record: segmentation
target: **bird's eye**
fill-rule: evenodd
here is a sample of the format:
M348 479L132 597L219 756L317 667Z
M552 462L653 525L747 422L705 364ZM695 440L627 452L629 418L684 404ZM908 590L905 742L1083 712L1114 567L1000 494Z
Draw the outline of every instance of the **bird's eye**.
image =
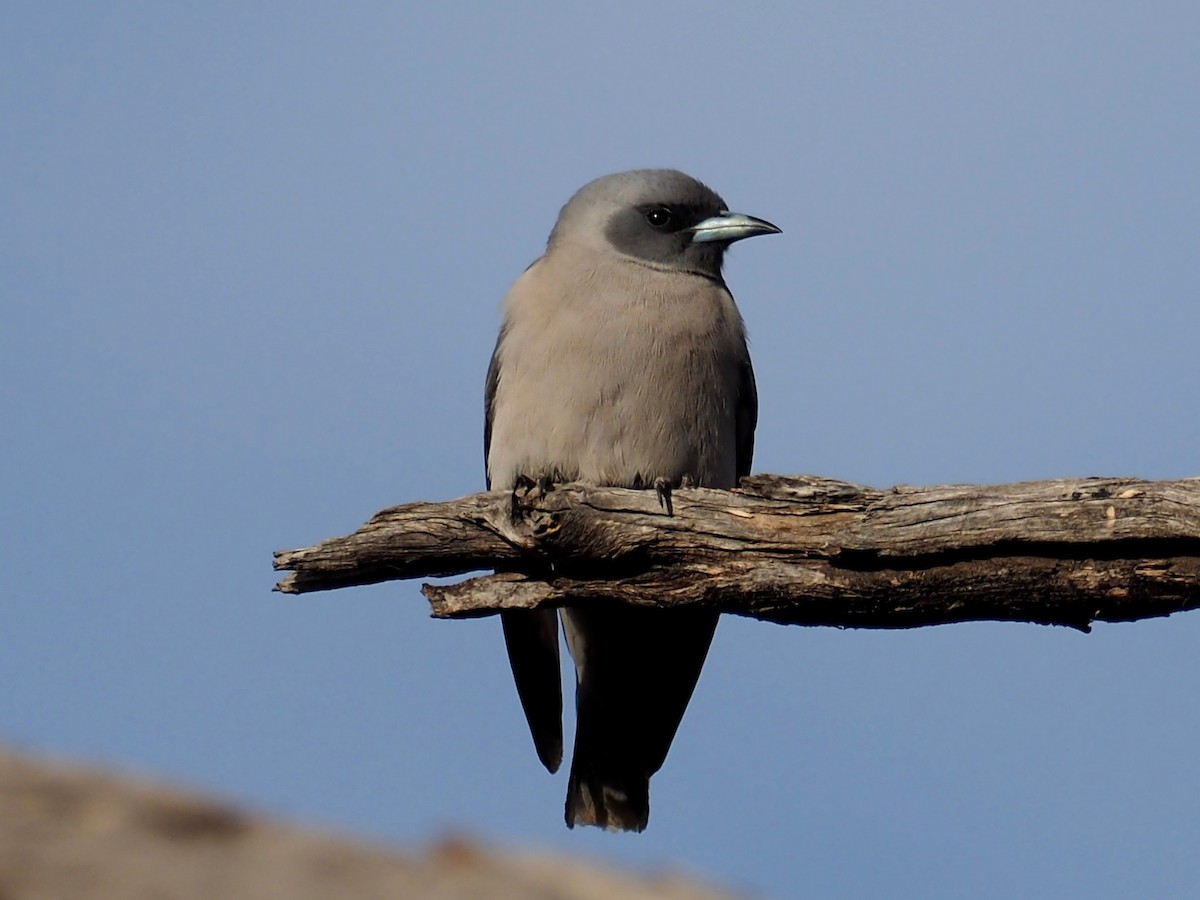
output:
M670 225L672 221L672 213L667 207L656 207L649 210L645 213L645 217L648 223L653 227L661 229Z

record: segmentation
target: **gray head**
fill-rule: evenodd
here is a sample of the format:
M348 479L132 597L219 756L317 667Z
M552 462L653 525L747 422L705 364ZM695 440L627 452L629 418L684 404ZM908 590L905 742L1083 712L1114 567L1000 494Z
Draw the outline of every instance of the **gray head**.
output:
M548 241L548 250L568 244L621 254L633 260L662 270L685 271L710 277L719 277L725 248L734 241L760 234L778 233L780 229L766 221L730 212L722 198L701 182L681 172L669 169L642 169L603 176L582 187L562 209Z

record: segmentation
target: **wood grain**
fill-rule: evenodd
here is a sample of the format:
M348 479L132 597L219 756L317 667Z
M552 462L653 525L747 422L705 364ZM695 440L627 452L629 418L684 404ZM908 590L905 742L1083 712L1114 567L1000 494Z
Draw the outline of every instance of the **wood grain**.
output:
M281 592L298 593L399 579L457 575L482 570L490 573L453 585L426 585L423 590L437 617L489 615L504 609L596 602L619 602L652 607L701 606L780 623L889 628L978 620L1026 621L1087 629L1093 621L1127 621L1200 607L1200 478L1153 482L1130 478L1079 478L1000 485L899 486L884 490L818 477L761 475L747 478L736 491L681 489L674 493L674 515L666 515L653 492L569 484L550 489L483 493L441 503L412 503L383 510L353 534L276 555L275 568L292 572L276 586Z

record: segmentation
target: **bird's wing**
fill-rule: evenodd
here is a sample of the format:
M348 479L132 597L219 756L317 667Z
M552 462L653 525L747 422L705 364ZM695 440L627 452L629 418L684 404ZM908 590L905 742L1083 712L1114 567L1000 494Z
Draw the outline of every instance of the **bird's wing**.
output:
M562 697L557 612L553 609L539 610L511 610L500 614L510 666L519 697L526 717L539 759L550 772L555 772L561 764L563 752L562 723ZM489 463L493 426L501 373L500 352L507 330L502 325L489 366L485 383L484 457L488 489L492 482Z
M736 403L736 476L738 481L750 474L751 469L758 412L758 402L755 378L748 353L740 365L739 382Z
M505 329L502 325L489 364L486 377L484 398L485 416L483 439L484 447L485 474L487 489L491 489L491 476L488 458L490 453L496 395L499 382L500 369L499 354L500 348L505 336Z

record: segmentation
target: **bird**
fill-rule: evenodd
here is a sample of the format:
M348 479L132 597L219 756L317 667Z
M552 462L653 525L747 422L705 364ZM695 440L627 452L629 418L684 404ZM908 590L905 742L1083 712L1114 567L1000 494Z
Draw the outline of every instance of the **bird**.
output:
M675 169L638 169L603 176L585 184L562 206L543 253L519 276L504 298L502 321L485 383L484 457L489 490L515 490L522 485L580 482L601 486L654 489L671 515L671 491L682 485L729 489L750 471L757 417L757 392L742 318L722 275L725 251L732 242L782 230L765 220L730 211L723 199L703 183ZM706 610L676 610L568 603L559 610L513 610L500 613L509 662L538 757L552 774L563 762L562 699L558 633L559 614L576 673L576 730L565 808L566 826L593 825L612 831L643 831L649 819L649 778L661 768L701 672L720 614Z

